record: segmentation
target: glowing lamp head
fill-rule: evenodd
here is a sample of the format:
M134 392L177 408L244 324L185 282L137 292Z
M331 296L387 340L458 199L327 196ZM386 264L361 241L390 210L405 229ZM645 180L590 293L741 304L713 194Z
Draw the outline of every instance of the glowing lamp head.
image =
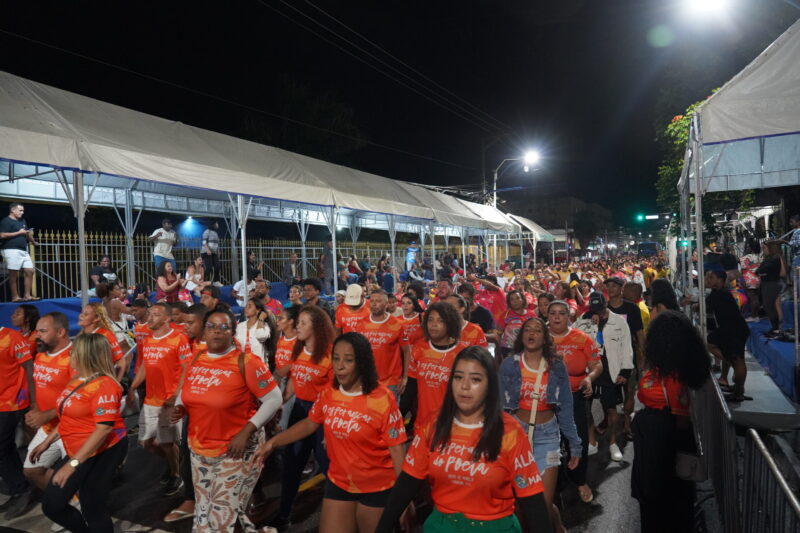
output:
M719 13L723 11L728 3L727 0L684 0L687 9L692 13L697 15Z
M523 159L525 166L531 167L538 163L540 159L539 153L532 150L525 153Z

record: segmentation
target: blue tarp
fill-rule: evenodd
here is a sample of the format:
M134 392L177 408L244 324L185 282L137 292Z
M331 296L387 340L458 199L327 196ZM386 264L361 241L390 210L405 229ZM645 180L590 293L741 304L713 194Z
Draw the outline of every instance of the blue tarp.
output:
M789 398L793 398L795 387L795 361L794 344L765 338L763 334L770 330L770 324L768 320L749 323L751 334L747 342L747 348L764 368L783 393Z

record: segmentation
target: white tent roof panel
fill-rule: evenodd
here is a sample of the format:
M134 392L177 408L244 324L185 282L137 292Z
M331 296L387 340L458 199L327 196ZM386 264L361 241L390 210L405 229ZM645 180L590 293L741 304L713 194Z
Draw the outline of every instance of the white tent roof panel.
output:
M529 232L534 234L536 236L536 240L540 242L554 242L554 236L549 232L531 220L527 218L516 215L508 215Z

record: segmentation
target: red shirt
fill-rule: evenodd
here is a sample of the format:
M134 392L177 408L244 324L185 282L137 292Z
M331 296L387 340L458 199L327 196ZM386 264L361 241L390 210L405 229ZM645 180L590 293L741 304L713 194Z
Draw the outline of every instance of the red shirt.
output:
M480 326L471 322L465 322L464 326L462 327L461 340L470 345L488 347L488 342L484 333Z
M637 394L638 398L645 406L660 410L668 406L664 391L666 391L671 412L676 415L689 416L690 396L688 388L672 376L662 379L656 371L651 369L645 372L645 374L641 377Z
M494 520L512 515L515 508L515 499L536 495L544 491L542 480L535 463L531 446L519 423L508 414L502 413L504 428L500 453L495 461L489 462L483 457L475 462L472 455L481 435L482 426L466 425L454 420L452 426L450 440L443 450L438 447L430 451L434 424L430 424L415 436L406 456L403 469L407 474L418 479L428 478L433 502L437 510L446 514L462 513L470 520Z
M503 324L504 329L501 341L501 346L508 348L512 347L524 323L528 318L532 318L536 316L534 311L526 308L521 315L520 314L510 309L506 310L503 314L503 319L497 324Z
M152 335L142 340L142 357L145 366L146 390L144 405L163 406L166 401L174 396L180 380L184 365L192 359L192 351L188 339L184 334L171 329L165 335L158 337Z
M331 353L331 347L329 347L324 357L316 364L312 359L312 354L307 351L304 347L296 359L292 361L292 366L290 372L294 385L295 396L300 399L306 401L315 401L321 391L330 385L333 375Z
M152 331L146 322L142 324L137 321L134 325L134 334L137 350L137 356L134 371L138 372L142 362L142 341L152 333Z
M29 347L24 337L18 331L5 327L0 327L0 412L16 411L24 409L30 406L30 398L26 373L22 364L32 359Z
M36 406L39 411L47 411L56 408L56 401L63 390L74 377L75 372L70 365L70 352L72 343L57 352L51 354L46 352L38 353L35 357L33 378L36 392L35 398ZM41 426L43 431L48 434L58 423L57 416Z
M404 329L400 321L394 316L387 314L386 318L379 322L374 321L371 315L358 324L356 331L366 337L371 346L380 383L387 386L399 384L401 380L403 368L400 345L403 340L403 333Z
M404 339L402 342L403 345L413 346L417 341L423 338L424 333L421 325L419 313L415 313L411 318L406 318L402 314L398 319L403 327L404 333Z
M503 324L504 313L505 313L507 306L505 293L501 290L493 291L482 289L476 295L475 301L486 308L491 312L496 324Z
M379 492L390 488L395 484L396 476L388 447L405 444L406 440L405 427L393 394L381 384L367 395L360 393L351 394L331 387L324 389L308 414L309 419L324 426L325 443L330 464L327 475L331 482L347 492L358 493Z
M297 338L296 335L288 340L282 333L276 344L275 363L275 367L276 371L292 364L292 352Z
M411 360L409 366L409 377L417 379L418 396L417 421L415 425L420 427L438 415L446 392L454 360L460 351L469 345L464 342L459 342L447 350L436 349L431 342L423 339L417 342L412 348Z
M81 378L72 379L62 391L56 402L60 412L58 430L68 457L76 454L96 428L97 423L112 422L113 428L104 441L92 454L92 456L99 454L125 438L126 430L120 411L122 396L122 387L113 379L107 376L101 375L70 395L72 391L86 381Z
M566 365L572 392L576 392L581 382L588 373L588 366L590 362L601 360L599 350L594 340L585 333L574 328L570 328L567 334L560 336L551 335L553 339L554 345L557 353L562 356Z
M265 307L271 311L276 317L280 315L283 310L283 306L279 300L272 298L270 298L269 302L265 303Z
M212 357L207 351L200 354L188 370L181 392L181 399L189 415L188 443L193 452L206 457L217 457L226 453L232 439L245 425L255 412L254 398L261 398L277 387L269 370L260 358L250 353L244 354L244 380L239 364L240 350L234 347L220 357Z
M337 309L335 315L335 327L345 333L356 331L358 325L365 319L370 316L370 310L366 303L354 311L349 305L340 305Z

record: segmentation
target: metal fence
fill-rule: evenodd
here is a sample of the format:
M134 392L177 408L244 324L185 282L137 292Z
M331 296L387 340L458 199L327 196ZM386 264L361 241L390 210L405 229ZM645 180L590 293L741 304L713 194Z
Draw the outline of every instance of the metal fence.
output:
M39 245L31 250L36 269L34 294L43 298L58 298L75 296L80 288L79 250L77 231L45 230L37 233ZM279 240L255 238L247 240L247 249L256 253L257 263L264 263L263 274L266 279L273 281L280 280L283 264L293 252L301 257L302 242L298 240ZM87 256L91 267L104 255L109 256L119 279L127 280L126 237L121 233L91 232L86 235ZM152 255L153 246L146 234L136 234L133 239L133 262L135 270L133 278L137 283L142 282L152 284L155 278L155 267ZM238 242L226 238L221 240L219 249L222 282L229 285L241 279ZM339 241L338 253L343 256L356 255L359 260L366 256L376 265L378 259L391 253L389 242L359 242ZM180 272L184 272L200 252L201 244L199 238L181 240L173 252ZM306 272L309 277L316 276L317 260L323 250L324 242L306 241ZM394 263L402 270L402 262L407 243L396 243L395 252L400 259ZM461 257L460 243L456 242L449 245L447 251ZM446 251L440 235L436 245L436 254ZM6 282L5 265L1 265L0 274L3 286ZM467 252L480 253L481 247L469 246ZM425 255L429 255L429 243L424 250Z

